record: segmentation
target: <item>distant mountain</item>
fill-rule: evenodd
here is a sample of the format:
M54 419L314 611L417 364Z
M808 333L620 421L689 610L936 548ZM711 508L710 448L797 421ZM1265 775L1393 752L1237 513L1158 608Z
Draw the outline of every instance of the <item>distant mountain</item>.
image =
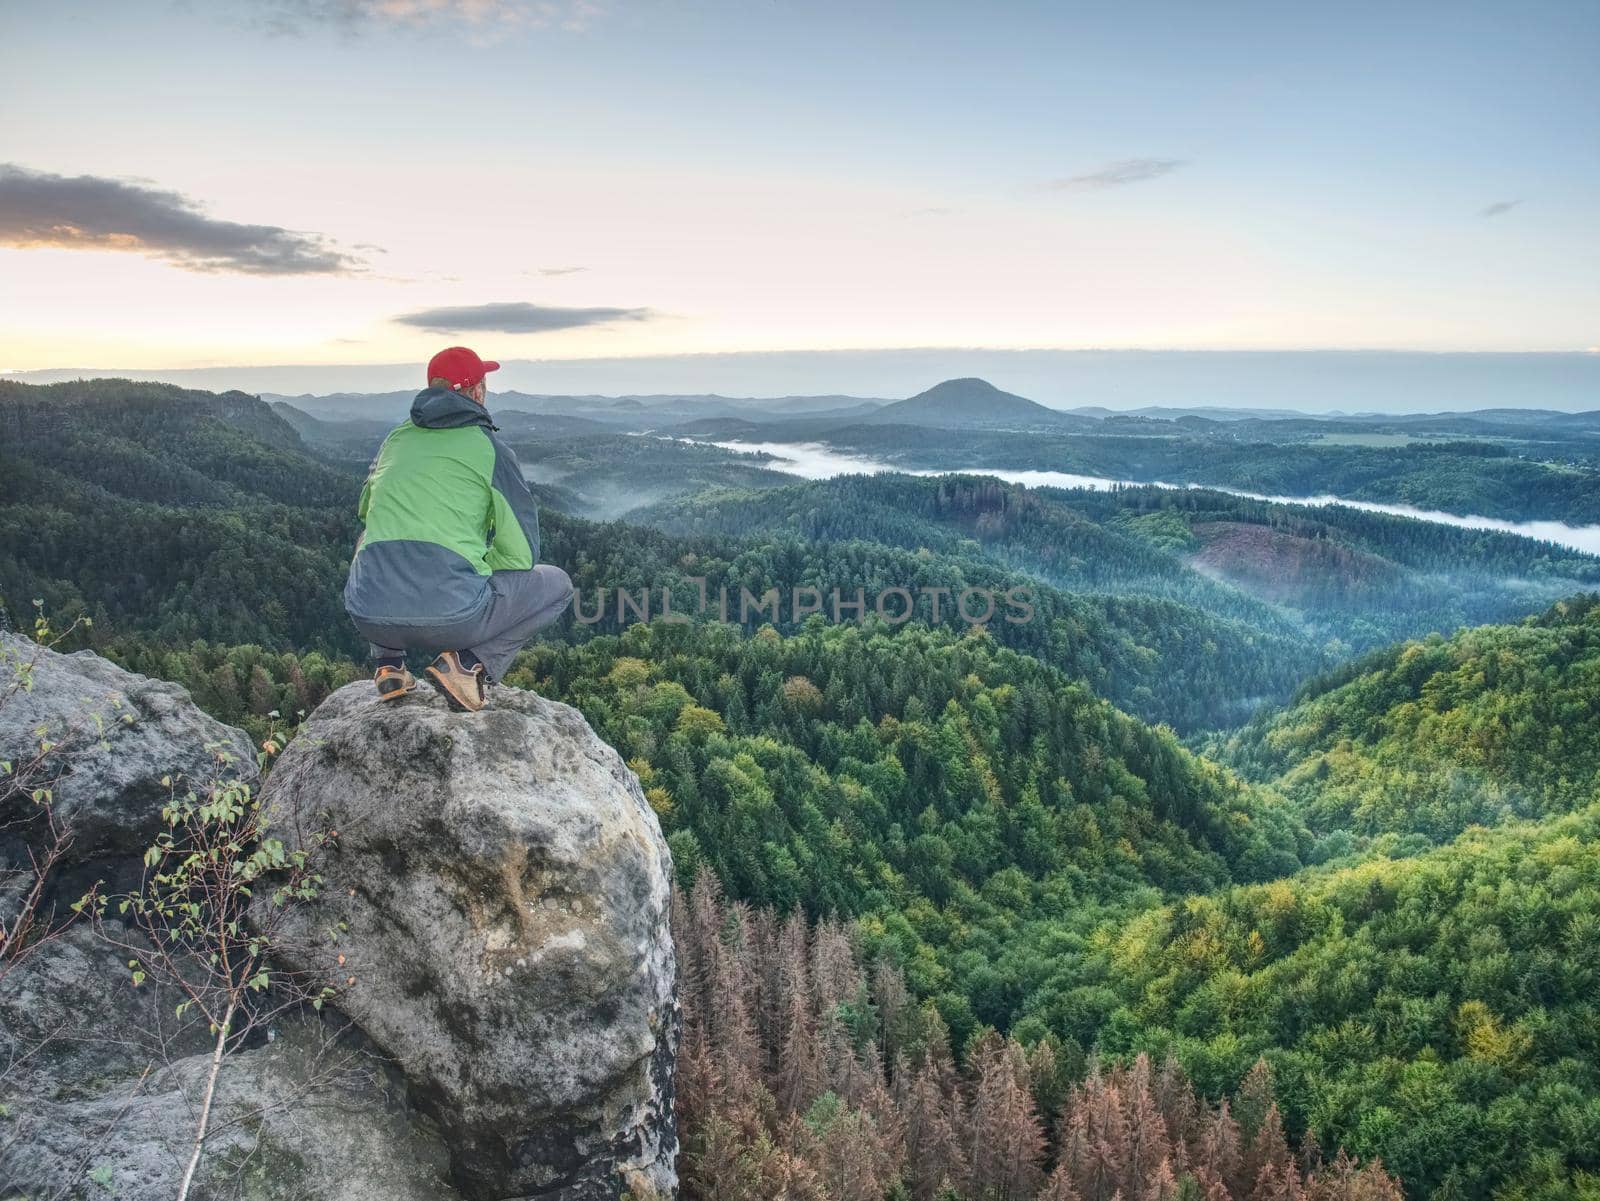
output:
M616 427L601 421L563 413L527 412L515 409L496 408L493 413L496 424L509 436L560 438L594 434L615 433Z
M812 395L842 391L876 397L904 396L920 381L966 375L1005 380L1022 394L1059 405L1094 404L1123 411L1147 405L1293 409L1310 413L1462 411L1514 404L1572 411L1595 408L1600 394L1600 353L1454 353L1374 351L1178 351L938 348L887 350L774 351L715 354L646 355L539 361L502 358L501 385L513 388L537 387L562 395L640 396L650 393L719 393L725 396L769 396L780 390ZM250 366L149 371L58 369L21 373L27 383L112 375L165 380L191 387L280 393L383 391L412 387L420 366L414 361L399 364Z
M393 415L380 415L361 418L316 418L287 402L273 401L271 410L292 427L306 447L321 457L342 462L357 462L364 467L371 459L384 438L402 419ZM528 413L513 409L497 410L493 414L498 427L509 438L558 440L578 436L615 433L617 426L565 414Z
M380 439L393 427L394 422L380 418L357 419L315 417L288 402L274 400L270 404L271 411L293 428L307 446L316 446L354 437Z
M1277 408L1247 408L1202 405L1191 407L1153 405L1120 410L1115 410L1100 406L1079 406L1066 411L1075 415L1105 419L1115 417L1123 418L1138 417L1162 420L1176 420L1187 417L1196 417L1214 421L1285 418L1290 419L1306 419L1309 415L1302 411Z
M310 394L286 395L264 392L260 394L262 400L272 404L285 404L314 419L325 422L372 420L396 423L405 417L416 394L417 389L379 393L354 393L346 392L317 395Z
M285 404L314 419L324 422L379 421L391 426L405 419L419 388L381 393L339 393L291 396L263 393L261 399L275 404ZM487 405L495 416L512 413L541 413L568 419L584 418L595 428L615 428L619 422L631 422L642 413L642 404L630 398L568 397L522 393L514 391L491 391Z
M714 393L634 393L619 395L587 394L536 394L506 392L493 395L510 395L547 402L579 406L595 405L614 410L676 411L689 409L702 410L709 414L738 412L749 415L768 414L783 416L829 411L870 411L891 402L885 400L838 394L820 395L786 395L766 397L744 396L728 396Z
M641 431L659 431L685 423L720 419L754 422L780 422L800 420L846 421L878 411L887 402L847 396L785 396L766 398L730 397L713 394L676 395L668 394L640 394L617 397L578 395L504 393L492 394L490 403L497 411L512 404L549 413L573 413L609 424L613 428Z
M533 393L491 390L488 405L497 416L514 411L583 420L616 429L650 430L684 422L722 418L756 421L780 421L799 418L843 421L874 413L888 402L842 395L759 397L728 397L711 394L641 394L617 396ZM417 390L387 392L284 395L264 392L261 399L289 404L301 412L322 421L379 420L395 423L405 418Z
M944 381L912 397L883 406L860 420L864 424L907 424L940 426L948 428L986 427L1060 427L1081 425L1088 429L1099 422L1064 413L1020 396L1003 391L984 380L976 378L958 378Z
M752 421L770 423L795 419L813 421L853 420L875 414L885 408L885 402L869 400L833 408L823 408L812 410L795 410L794 414L786 412L751 410L745 411L742 415Z
M1566 412L1543 409L1492 408L1457 414L1449 413L1410 414L1386 417L1381 415L1367 419L1375 421L1385 421L1399 428L1471 428L1522 430L1528 427L1543 428L1549 431L1600 431L1600 411Z
M1328 411L1313 413L1282 408L1197 405L1187 406L1154 405L1118 410L1093 404L1065 410L1073 415L1097 418L1112 422L1142 419L1178 422L1200 419L1210 422L1249 423L1260 425L1289 422L1308 430L1322 426L1352 429L1407 430L1448 433L1517 435L1540 429L1551 432L1600 430L1600 410L1573 412L1532 408L1489 408L1467 411L1401 413Z

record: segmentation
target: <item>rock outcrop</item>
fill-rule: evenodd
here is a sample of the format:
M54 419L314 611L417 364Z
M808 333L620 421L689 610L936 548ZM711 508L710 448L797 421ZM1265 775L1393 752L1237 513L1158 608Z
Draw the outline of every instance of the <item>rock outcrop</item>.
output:
M336 979L341 992L322 1012L290 1012L223 1066L214 1126L193 1197L318 1201L582 1201L676 1196L672 1069L676 1043L675 964L668 922L670 858L638 782L573 709L513 690L498 690L488 711L454 715L429 693L379 707L366 683L340 690L319 709L270 774L263 797L279 834L292 844L321 828L338 833L318 854L324 892L292 915L280 965ZM174 1019L175 995L152 981L133 989L123 957L81 923L0 978L0 1196L155 1197L173 1194L188 1153L210 1038ZM211 779L219 745L242 771L254 771L247 739L199 714L180 689L123 672L93 655L59 656L20 644L35 660L32 690L9 690L14 654L0 662L0 759L29 752L41 721L65 727L99 709L111 716L62 756L56 798L81 831L71 872L132 873L159 822L163 775Z
M514 689L497 689L491 708L475 715L454 715L431 692L380 706L365 682L346 686L322 705L274 769L265 793L271 822L289 844L319 828L338 832L321 862L330 904L302 909L289 931L293 968L353 980L335 1003L404 1069L413 1099L444 1129L458 1188L472 1199L533 1196L572 1201L615 1197L620 1187L667 1196L675 1192L672 1066L676 1035L669 854L636 778L575 710ZM322 934L336 915L345 928L335 945Z
M215 721L196 708L182 687L131 673L90 652L59 654L14 634L0 633L0 760L22 765L35 757L42 739L56 745L44 762L37 785L53 788L56 816L73 829L69 859L79 863L100 859L137 858L161 827L161 808L172 786L203 786L217 774L219 754L231 759L230 771L254 778L254 749L244 733Z
M122 959L85 926L78 926L0 984L0 1057L24 1056L0 1086L0 1198L153 1199L173 1197L194 1137L196 1109L209 1063L209 1036L197 1023L174 1020L175 991L149 984L134 990ZM439 1130L409 1108L402 1073L335 1017L295 1014L274 1025L272 1041L232 1055L219 1078L212 1128L192 1196L209 1201L460 1201L448 1182L449 1158Z

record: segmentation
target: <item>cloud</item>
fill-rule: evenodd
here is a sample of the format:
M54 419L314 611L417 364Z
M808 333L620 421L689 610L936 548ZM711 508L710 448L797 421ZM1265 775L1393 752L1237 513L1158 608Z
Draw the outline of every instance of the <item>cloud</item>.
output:
M953 215L957 210L949 207L930 206L902 211L896 215L904 219L912 219Z
M292 231L276 226L243 224L211 218L189 197L129 181L89 175L67 176L38 172L13 164L0 164L0 246L19 248L57 248L136 252L191 271L272 275L352 273L364 269L365 264L319 235Z
M535 269L538 275L547 277L562 276L585 271L589 269L582 266L566 266L564 267L542 267Z
M1480 210L1479 215L1485 218L1491 218L1505 214L1524 202L1520 199L1505 201L1494 202Z
M658 314L647 308L624 308L602 307L576 308L543 306L522 302L503 302L469 306L434 308L393 317L395 322L436 333L487 331L515 334L538 333L622 322L640 322L654 319Z
M1131 184L1162 177L1186 165L1186 160L1151 158L1134 158L1108 163L1092 172L1050 181L1048 186L1055 190L1068 191L1098 190Z
M572 32L582 32L606 11L602 0L256 0L267 28L277 33L298 33L311 26L334 25L349 33L377 26L420 28L447 25L463 29L480 41L490 41L524 30L556 28Z

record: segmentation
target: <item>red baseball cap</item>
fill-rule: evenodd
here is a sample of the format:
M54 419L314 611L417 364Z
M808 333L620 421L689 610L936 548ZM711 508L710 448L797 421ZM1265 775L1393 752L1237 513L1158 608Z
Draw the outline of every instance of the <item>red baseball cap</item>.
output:
M500 366L499 362L482 360L472 349L457 346L444 349L433 356L428 364L426 378L430 381L437 378L446 379L455 389L470 388L483 381L487 372L498 370Z

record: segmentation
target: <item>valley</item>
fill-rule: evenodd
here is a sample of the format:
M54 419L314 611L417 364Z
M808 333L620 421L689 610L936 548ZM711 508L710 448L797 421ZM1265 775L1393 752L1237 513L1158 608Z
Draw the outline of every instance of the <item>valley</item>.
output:
M1206 488L1238 497L1281 505L1319 507L1336 506L1473 529L1497 531L1548 542L1590 554L1600 554L1600 524L1577 526L1550 519L1511 520L1328 495L1275 495L1199 483L1173 484L1157 480L1118 479L1060 471L1003 467L965 469L953 464L963 457L956 453L950 466L909 468L884 460L842 452L824 443L797 443L721 441L711 444L738 454L764 456L768 469L812 479L824 479L843 474L875 474L887 472L934 475L956 472L989 476L1028 487L1110 491L1128 488Z
M1219 490L895 464L824 443L707 441L589 425L587 417L509 412L496 415L541 496L544 558L569 570L590 612L599 589L695 595L698 589L911 591L909 621L771 613L745 620L569 622L522 654L506 682L574 705L636 773L671 848L682 888L710 887L756 914L839 922L859 962L893 964L912 1007L975 1072L994 1032L1067 1063L1172 1061L1207 1099L1234 1095L1264 1061L1289 1132L1385 1165L1411 1197L1556 1198L1596 1173L1600 871L1593 854L1600 811L1600 557L1476 520L1417 520L1382 502L1316 505ZM338 596L356 528L353 503L382 420L323 418L246 396L97 380L42 388L0 385L0 593L16 626L35 600L79 644L135 670L182 683L205 710L258 736L366 672ZM928 592L1027 589L1031 621L973 626L935 615ZM930 427L926 445L992 436Z

